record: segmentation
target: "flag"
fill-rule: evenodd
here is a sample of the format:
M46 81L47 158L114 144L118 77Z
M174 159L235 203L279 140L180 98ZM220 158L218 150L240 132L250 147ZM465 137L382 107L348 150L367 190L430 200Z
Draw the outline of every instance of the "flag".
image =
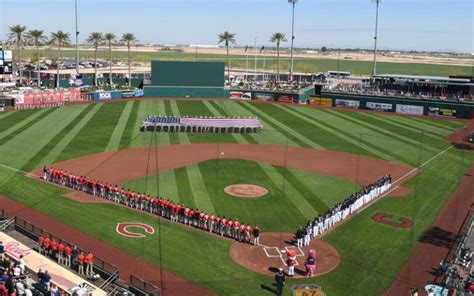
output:
M263 45L260 50L260 54L263 50L264 52L265 47Z
M247 52L248 48L248 44L245 48L245 52Z

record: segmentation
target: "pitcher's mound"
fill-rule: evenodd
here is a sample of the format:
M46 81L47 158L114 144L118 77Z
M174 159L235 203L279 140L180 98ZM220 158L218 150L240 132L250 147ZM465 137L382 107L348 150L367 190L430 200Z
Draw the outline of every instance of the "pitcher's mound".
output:
M274 276L279 268L283 268L286 274L288 270L286 264L288 250L294 249L297 255L296 259L295 274L294 278L302 278L306 277L305 268L305 261L310 250L316 251L316 268L314 276L319 276L333 271L340 263L340 256L336 249L327 243L320 240L312 240L309 246L300 248L293 245L293 234L287 233L262 233L260 239L261 246L256 246L238 242L234 242L231 247L230 252L231 258L240 265L244 267L264 275Z
M263 196L267 194L268 194L268 190L264 187L256 185L248 184L233 184L235 185L230 185L224 188L224 191L228 194L232 196L243 198L254 198Z

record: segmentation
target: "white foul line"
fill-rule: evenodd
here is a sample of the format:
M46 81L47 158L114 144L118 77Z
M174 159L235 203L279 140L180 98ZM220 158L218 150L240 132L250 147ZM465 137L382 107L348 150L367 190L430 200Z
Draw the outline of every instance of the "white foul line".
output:
M1 164L0 163L0 167L1 167L14 171L23 173L27 175L30 175L39 177L38 175L28 172L8 166Z
M421 168L422 168L448 151L454 147L455 146L450 146L445 149L424 163L417 167L413 169L404 175L393 182L392 184L395 184L400 182L408 176L410 175L417 170ZM393 191L400 187L400 185L398 185L391 188L391 189L375 199L374 200L373 202L369 203L364 207L357 211L357 213L360 213L378 200L381 199L389 194Z

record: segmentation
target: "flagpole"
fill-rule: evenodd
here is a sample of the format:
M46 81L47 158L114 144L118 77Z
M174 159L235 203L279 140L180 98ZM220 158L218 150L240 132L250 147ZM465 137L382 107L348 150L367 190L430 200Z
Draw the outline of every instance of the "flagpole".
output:
M264 53L264 49L262 50L263 56L263 79L265 82L265 65L266 59Z
M255 47L254 45L255 51L255 61L254 78L256 82L257 80L257 55L258 51L257 44L257 34L255 37Z
M245 77L245 81L247 81L248 71L248 47L247 45L245 50L246 54L246 62Z

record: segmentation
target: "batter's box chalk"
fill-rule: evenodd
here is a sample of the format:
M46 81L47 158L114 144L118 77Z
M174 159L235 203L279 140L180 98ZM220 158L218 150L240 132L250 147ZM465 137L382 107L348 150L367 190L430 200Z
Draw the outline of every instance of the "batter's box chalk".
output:
M285 249L288 251L292 250L292 249L296 251L296 255L297 257L304 256L305 256L304 252L298 247L288 246L290 247L286 246Z
M265 252L267 257L281 257L281 254L278 248L276 247L267 247L263 248L264 252Z

